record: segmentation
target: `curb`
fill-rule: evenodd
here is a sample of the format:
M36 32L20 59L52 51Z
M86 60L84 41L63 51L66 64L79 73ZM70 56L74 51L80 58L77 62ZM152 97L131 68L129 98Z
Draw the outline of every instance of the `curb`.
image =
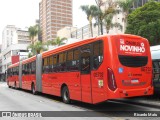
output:
M156 108L160 109L160 100L159 102L155 101L139 100L125 99L120 99L116 100L111 100L113 101L127 103L137 105L138 105L146 107Z

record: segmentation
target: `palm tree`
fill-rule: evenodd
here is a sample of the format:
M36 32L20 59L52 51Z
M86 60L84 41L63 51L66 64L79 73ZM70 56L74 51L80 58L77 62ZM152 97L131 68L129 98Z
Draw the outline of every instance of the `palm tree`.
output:
M127 23L127 19L129 14L131 10L131 8L134 2L138 0L118 0L117 4L118 2L118 4L122 9L124 16L124 20L123 18L124 22L124 28L126 28Z
M88 22L89 21L91 36L93 37L93 30L92 25L92 21L95 16L97 16L98 12L98 7L94 5L88 6L90 5L83 5L80 7L82 10L83 11L86 13L87 17Z
M121 31L122 29L122 25L120 23L116 22L114 23L112 22L113 18L113 14L111 13L107 15L104 20L104 26L105 24L107 34L108 34L110 29L115 27L120 29Z
M111 0L106 0L106 2L101 1L103 0L97 0L99 1L95 0L97 5L98 5L99 9L98 14L96 17L98 17L98 24L100 24L101 32L102 35L103 33L103 24L104 18L105 20L108 15L111 16L108 14L113 14L114 15L118 13L120 11L116 9L117 3L115 1ZM105 9L103 12L101 9L101 7L104 7Z
M35 26L30 26L28 30L29 32L29 37L31 40L31 44L35 43L34 42L35 35L36 37L39 32L38 25L33 25Z
M103 35L103 21L104 15L101 9L102 5L103 7L105 3L101 0L95 0L96 3L98 7L98 15L97 16L98 20L97 18L98 22L97 20L98 24L98 32L99 30L99 26L100 24L101 35ZM95 23L95 25L96 25L96 24ZM99 32L98 33L99 35Z
M65 44L64 40L65 41L68 39L64 37L64 38L57 37L53 40L50 40L46 42L47 47L48 45L52 45L55 46L53 45L58 46Z
M35 42L34 44L30 44L27 49L31 49L31 53L29 53L29 56L34 56L32 55L40 54L41 51L45 51L48 49L44 46L46 45L44 44L40 41Z

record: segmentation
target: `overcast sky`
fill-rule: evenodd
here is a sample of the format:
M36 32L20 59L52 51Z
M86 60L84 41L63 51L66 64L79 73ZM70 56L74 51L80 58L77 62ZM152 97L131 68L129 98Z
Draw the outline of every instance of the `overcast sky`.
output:
M15 25L16 27L23 28L31 26L35 24L35 20L39 18L39 2L42 0L0 0L0 17L1 15L0 24L0 44L2 40L2 32L6 25ZM80 6L83 5L90 4L88 5L95 4L95 0L73 0L73 26L81 27L87 24L88 24L85 13L80 9Z

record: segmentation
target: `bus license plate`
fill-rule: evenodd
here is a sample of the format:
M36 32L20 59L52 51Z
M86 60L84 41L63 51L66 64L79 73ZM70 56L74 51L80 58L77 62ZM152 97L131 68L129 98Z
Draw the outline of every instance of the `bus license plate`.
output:
M135 79L131 80L131 83L139 83L139 80Z

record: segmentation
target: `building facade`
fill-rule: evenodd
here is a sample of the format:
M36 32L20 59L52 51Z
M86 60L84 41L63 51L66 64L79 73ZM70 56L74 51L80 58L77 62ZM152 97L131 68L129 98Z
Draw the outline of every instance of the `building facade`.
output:
M133 5L133 9L136 8L143 6L143 5L149 1L150 0L138 0L134 2ZM160 2L160 0L156 0L154 1Z
M1 56L2 62L1 66L2 70L2 73L5 73L6 70L9 65L19 61L19 60L24 59L28 57L28 52L27 48L30 43L31 42L29 38L29 34L27 30L28 29L21 30L23 29L17 28L13 25L7 25L4 29L2 35L2 43Z
M52 39L56 38L57 34L57 31L67 26L72 26L72 0L42 0L39 5L40 25L41 30L42 34L42 41L52 40Z

